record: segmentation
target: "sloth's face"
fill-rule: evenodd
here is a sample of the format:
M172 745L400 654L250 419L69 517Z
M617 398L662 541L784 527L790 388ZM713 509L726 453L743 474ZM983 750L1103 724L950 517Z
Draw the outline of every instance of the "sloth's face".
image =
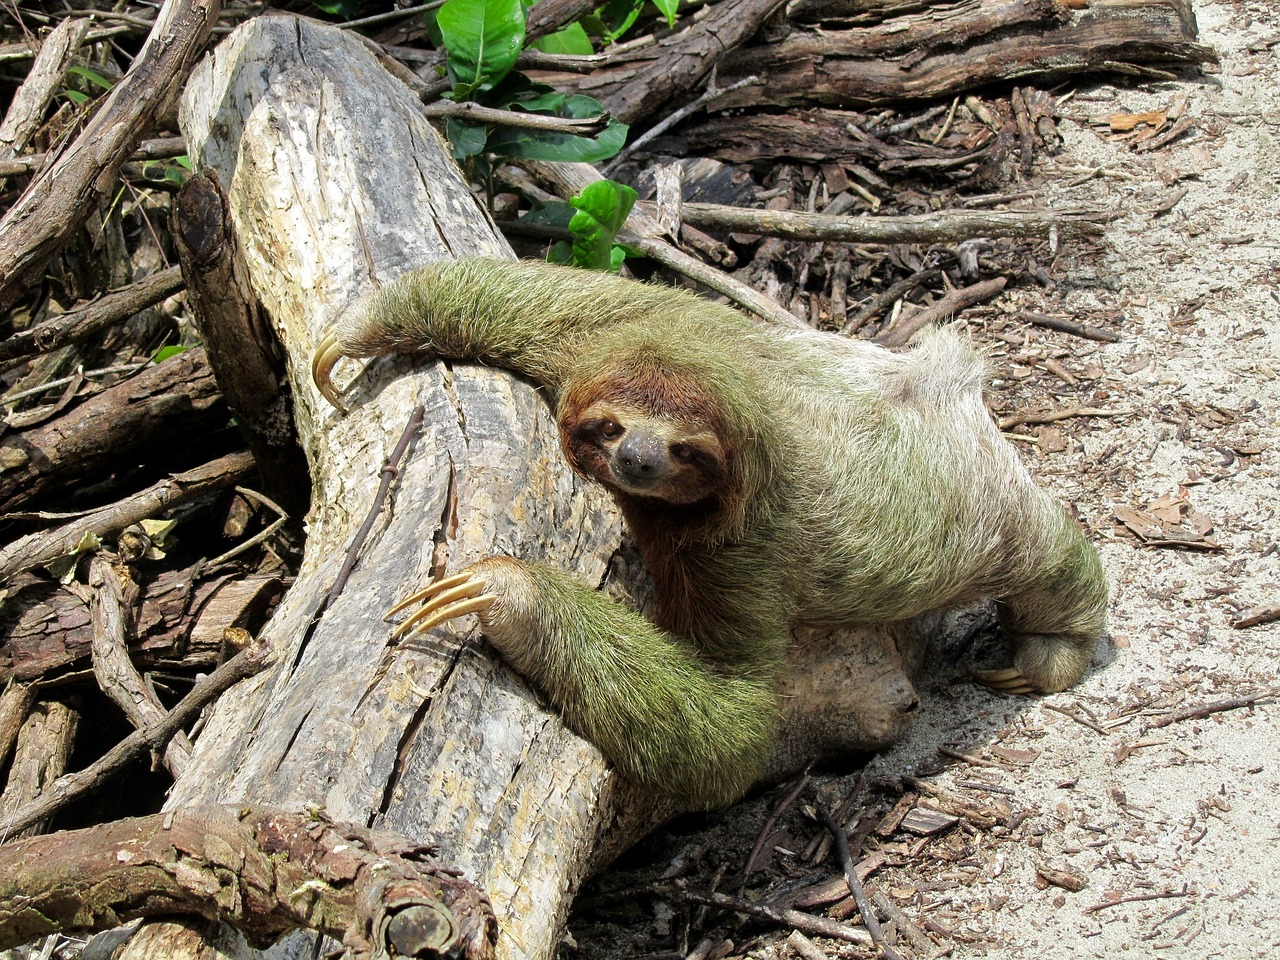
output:
M708 498L723 486L728 476L727 456L717 435L704 426L681 423L633 406L617 403L598 402L586 408L571 422L561 423L562 440L569 460L580 473L598 480L606 486L634 496L651 497L678 504L693 504Z

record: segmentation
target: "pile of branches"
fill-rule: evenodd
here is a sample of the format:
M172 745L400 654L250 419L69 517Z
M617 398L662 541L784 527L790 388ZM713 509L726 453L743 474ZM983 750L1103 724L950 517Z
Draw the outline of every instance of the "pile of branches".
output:
M8 108L0 128L0 370L5 416L0 446L0 744L3 840L154 812L190 754L191 723L202 706L262 660L252 641L295 571L311 487L291 422L289 391L266 318L236 276L218 184L194 180L172 112L191 65L240 20L273 12L261 4L171 0L162 5L69 3L65 12L6 11L0 43ZM542 0L521 24L522 42L584 33L591 55L518 50L504 83L468 84L419 7L351 21L454 136L456 153L520 251L537 257L574 232L543 212L603 174L636 188L642 201L616 232L634 273L677 272L776 322L803 322L900 346L924 325L994 296L1009 283L1036 276L1050 243L1098 232L1102 213L1050 211L1011 203L1007 185L1029 171L1037 152L1055 150L1063 79L1100 70L1153 78L1207 60L1186 0L981 0L710 0L685 5L672 21L637 3L628 32L606 23L595 0ZM499 95L515 78L563 94L539 125ZM590 158L599 168L546 161L545 141L567 145L566 159ZM538 150L505 130L543 131ZM239 334L211 335L215 312ZM118 903L111 921L142 908ZM580 117L581 96L599 104Z

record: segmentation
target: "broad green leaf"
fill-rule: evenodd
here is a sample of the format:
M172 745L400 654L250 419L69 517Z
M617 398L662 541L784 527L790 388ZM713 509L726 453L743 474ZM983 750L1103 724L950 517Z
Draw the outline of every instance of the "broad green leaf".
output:
M480 91L490 90L512 69L524 43L525 31L525 12L520 0L447 0L437 13L437 21L448 56L449 69L455 84L453 94L456 99L465 99Z
M601 35L611 42L620 38L636 21L644 5L644 0L609 0L599 8L593 24L601 31Z
M589 185L568 202L579 211L570 222L570 229L575 235L572 245L573 261L577 265L599 270L615 270L613 245L614 239L637 199L636 191L629 186L608 180L602 180ZM620 256L616 261L619 266L622 261Z
M594 47L586 31L581 24L576 22L561 30L543 37L533 43L533 48L545 53L578 56L591 55L595 53Z
M669 27L674 27L677 12L680 0L653 0L654 4L666 19Z
M625 143L629 127L611 118L604 131L595 137L560 134L509 127L496 130L490 135L487 149L497 155L549 161L597 162L614 156ZM515 102L511 105L529 112L578 119L600 116L604 111L598 101L583 95L566 96L557 92Z
M92 99L87 95L78 91L70 90L64 90L61 95L70 100L78 106L82 106L87 103Z
M465 123L459 119L450 117L446 119L445 130L446 138L450 145L453 158L459 161L479 154L486 149L488 135L485 127Z
M151 357L152 362L158 364L172 357L180 354L186 351L190 347L179 345L172 345L159 348Z

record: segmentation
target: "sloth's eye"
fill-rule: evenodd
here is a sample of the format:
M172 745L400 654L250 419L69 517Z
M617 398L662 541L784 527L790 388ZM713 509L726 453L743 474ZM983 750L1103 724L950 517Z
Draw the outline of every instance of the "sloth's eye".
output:
M671 446L670 451L673 458L678 461L684 463L688 462L694 458L694 449L688 444L679 443Z
M624 433L622 426L612 420L607 419L602 421L599 428L601 435L608 439L615 439Z

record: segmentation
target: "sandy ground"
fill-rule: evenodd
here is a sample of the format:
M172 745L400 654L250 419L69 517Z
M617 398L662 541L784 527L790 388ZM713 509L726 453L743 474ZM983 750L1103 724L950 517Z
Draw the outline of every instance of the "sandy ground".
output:
M1280 704L1269 702L1177 720L1178 712L1279 689L1280 623L1234 628L1251 610L1280 602L1280 422L1280 6L1272 0L1196 3L1202 40L1218 50L1222 68L1202 81L1082 88L1064 106L1062 154L1038 165L1031 187L1056 206L1100 205L1120 215L1097 248L1064 250L1050 270L1056 289L1015 292L1004 305L1069 315L1122 333L1120 343L1102 344L1040 329L995 343L996 405L1008 411L1085 406L1130 412L1124 416L1077 418L1025 432L1028 464L1093 530L1113 582L1112 639L1080 686L1036 700L1000 697L957 679L955 664L942 663L920 684L925 705L907 741L871 761L869 780L892 783L920 772L924 780L905 786L926 805L962 813L956 828L926 837L890 825L873 839L889 860L868 880L932 937L937 949L899 947L905 956L1056 958L1259 958L1280 956ZM1091 121L1098 116L1180 108L1194 128L1168 146L1142 153ZM752 838L777 795L703 831L659 837L653 863L670 863L681 847L701 855L741 830ZM737 928L730 947L714 936L711 955L795 956L780 934ZM804 879L803 859L791 857L785 837L775 845L774 871ZM589 935L593 924L579 915L583 956L610 955L609 938ZM658 903L641 909L631 928L677 923ZM817 938L827 956L868 957L865 949ZM939 773L939 748L978 759L976 763L948 759ZM815 831L792 830L800 845ZM848 781L828 785L835 797Z
M1272 2L1197 2L1201 34L1223 61L1208 83L1161 83L1134 90L1098 86L1065 105L1064 152L1039 171L1054 204L1097 202L1122 211L1099 255L1064 254L1053 273L1064 281L1055 302L1083 315L1118 309L1122 342L1084 350L1060 336L1036 336L1028 353L1054 357L1081 379L1056 402L1132 410L1132 416L1063 423L1064 451L1031 456L1032 467L1094 530L1113 583L1112 643L1082 685L1056 696L1020 705L949 685L948 703L931 696L910 740L872 762L873 772L896 777L950 742L999 766L958 764L930 781L961 796L975 778L1014 790L1003 801L1030 815L1004 838L988 836L956 867L954 888L930 891L916 904L927 916L931 899L960 914L959 927L988 942L956 945L955 956L1159 958L1259 958L1280 956L1280 707L1273 703L1155 726L1169 712L1279 689L1280 624L1233 628L1250 609L1280 602L1280 382L1280 6ZM1167 147L1142 155L1088 124L1095 115L1170 109L1183 98L1197 131ZM1144 546L1117 518L1127 508L1155 515L1181 534L1216 542L1220 550ZM1037 867L1048 865L1087 882L1079 892L1038 881ZM1111 899L1161 895L1098 908Z

